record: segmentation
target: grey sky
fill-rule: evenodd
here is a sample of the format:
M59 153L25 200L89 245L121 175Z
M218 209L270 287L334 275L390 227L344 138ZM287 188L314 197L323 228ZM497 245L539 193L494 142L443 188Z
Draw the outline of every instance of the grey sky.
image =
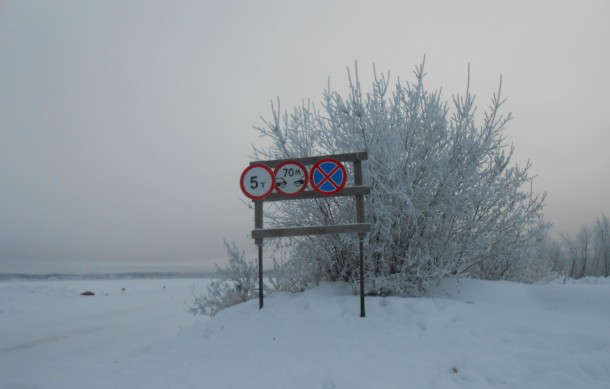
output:
M610 214L609 94L610 86L610 3L606 1L213 1L0 1L0 272L106 271L205 268L224 259L223 237L249 250L253 244L247 236L252 226L252 213L240 201L239 176L250 160L251 144L261 142L251 125L260 124L259 116L269 117L271 100L278 96L288 110L303 99L319 100L328 80L340 91L346 87L346 67L358 61L365 88L375 62L377 69L408 80L425 53L430 88L442 87L446 98L464 91L468 63L471 67L471 86L482 112L503 74L503 93L514 116L506 134L515 144L517 162L532 159L537 177L534 190L548 192L546 218L555 225L554 232L573 232L602 213Z

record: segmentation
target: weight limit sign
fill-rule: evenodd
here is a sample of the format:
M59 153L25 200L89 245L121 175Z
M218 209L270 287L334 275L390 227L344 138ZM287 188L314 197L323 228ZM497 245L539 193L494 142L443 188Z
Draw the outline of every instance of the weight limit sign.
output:
M253 200L259 200L264 198L271 194L274 188L273 181L274 183L274 173L268 166L261 164L254 164L245 169L241 176L240 183L242 191L245 195Z

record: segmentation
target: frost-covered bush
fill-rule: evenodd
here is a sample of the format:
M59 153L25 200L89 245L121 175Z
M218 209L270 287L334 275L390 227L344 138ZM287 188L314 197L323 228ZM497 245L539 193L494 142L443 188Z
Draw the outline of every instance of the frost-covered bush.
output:
M274 291L293 292L301 292L307 289L313 285L318 285L323 276L322 271L317 265L311 261L297 261L279 262L274 258L274 269L273 274L269 279Z
M279 104L272 106L272 118L256 129L272 142L269 147L255 149L255 159L264 160L334 154L367 150L369 159L363 163L365 183L372 187L366 202L366 213L373 230L365 239L367 292L378 293L417 294L427 289L429 284L445 276L465 273L484 279L507 278L515 261L524 257L537 237L547 228L541 214L544 197L531 192L530 164L520 166L510 163L514 147L506 142L503 132L512 115L502 113L501 85L479 124L475 119L475 99L467 88L464 96L453 97L450 105L442 100L440 92L427 90L424 86L424 64L414 71L415 80L412 84L399 81L391 88L388 76L376 74L370 91L363 92L356 68L355 77L348 71L350 90L346 97L327 88L320 108L311 102L304 103L291 113L281 113ZM358 272L358 243L356 235L327 235L286 240L293 254L287 261L288 265L321 272L319 278L354 282L363 276ZM268 207L265 215L273 227L294 226L296 221L304 225L321 225L353 222L354 202L352 198L330 198L293 202L275 202Z
M214 315L223 309L249 300L253 298L258 287L258 266L255 261L247 262L244 258L244 252L240 252L234 243L229 244L225 242L229 258L227 267L216 269L220 280L215 280L208 286L206 295L195 296L194 305L188 309L193 315L200 314L210 316Z
M510 264L510 267L506 270L504 279L512 280L530 284L535 283L547 283L554 279L558 278L560 274L555 267L555 259L560 253L560 248L555 241L550 238L546 233L543 233L530 244L528 249L522 251L520 256L515 258Z

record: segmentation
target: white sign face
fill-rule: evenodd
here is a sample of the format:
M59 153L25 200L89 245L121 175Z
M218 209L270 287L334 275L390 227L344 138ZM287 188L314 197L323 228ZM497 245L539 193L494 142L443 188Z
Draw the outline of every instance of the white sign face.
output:
M306 189L308 182L308 172L304 165L296 161L286 161L275 168L275 183L277 192L287 196L296 196Z
M240 180L241 189L246 196L254 200L262 199L271 194L274 188L274 178L273 171L268 166L261 164L254 164L245 169Z

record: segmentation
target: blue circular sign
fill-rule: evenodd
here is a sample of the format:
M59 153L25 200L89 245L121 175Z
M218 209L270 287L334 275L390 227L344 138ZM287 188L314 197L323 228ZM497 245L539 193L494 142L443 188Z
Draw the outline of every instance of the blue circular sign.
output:
M322 194L327 195L332 195L337 193L342 190L346 183L347 179L347 173L343 164L335 159L327 158L319 161L313 166L310 172L310 181L313 189Z

